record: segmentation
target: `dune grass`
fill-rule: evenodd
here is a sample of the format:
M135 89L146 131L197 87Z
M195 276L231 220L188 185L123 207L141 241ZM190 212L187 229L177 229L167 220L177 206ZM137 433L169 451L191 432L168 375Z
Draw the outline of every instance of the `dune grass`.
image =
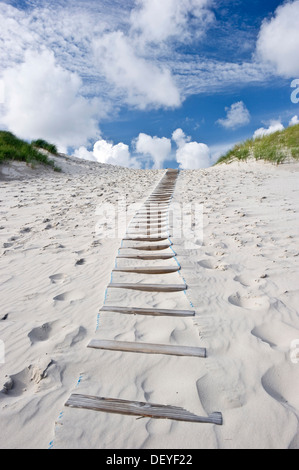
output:
M32 141L31 144L32 145L37 148L40 148L49 151L51 154L56 155L57 155L57 147L53 144L51 144L46 141L42 139L37 139L39 140Z
M30 144L23 140L18 138L10 132L6 131L0 131L0 163L11 160L27 162L33 169L37 163L38 163L52 167L56 171L61 171L59 167L57 167L54 161L50 159L45 155L39 152L37 149L36 141ZM51 145L44 141L39 141L46 144L47 144L50 149ZM55 149L57 148L53 146Z
M296 160L299 160L299 124L295 125L269 135L254 139L250 139L242 143L237 145L225 155L219 158L216 164L223 163L228 163L236 160L241 161L245 161L249 158L254 158L257 160L263 160L278 164L282 163L290 157Z

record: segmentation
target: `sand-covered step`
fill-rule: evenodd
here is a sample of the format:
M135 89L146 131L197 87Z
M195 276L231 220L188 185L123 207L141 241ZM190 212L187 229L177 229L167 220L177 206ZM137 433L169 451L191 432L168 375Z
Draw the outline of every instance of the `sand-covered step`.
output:
M165 222L163 223L155 222L155 223L148 221L150 222L135 222L129 225L128 231L134 229L147 229L149 228L153 230L162 229L164 233L167 229L167 225L169 225Z
M140 253L132 254L128 253L130 254L119 254L116 259L125 259L154 260L164 260L173 258L177 255L174 253L152 253L150 254L146 253L142 254Z
M142 207L149 205L151 206L153 205L155 206L168 207L170 202L170 198L168 197L162 200L159 198L152 198L145 201Z
M120 250L131 249L135 250L148 251L158 251L167 249L172 245L168 244L156 244L152 245L148 245L134 246L121 247Z
M136 216L143 216L160 218L161 217L165 217L165 219L168 215L168 209L164 210L159 210L150 209L146 210L141 210L137 212L136 211Z
M172 345L145 343L122 341L103 340L93 339L88 345L89 348L98 349L117 351L130 352L150 354L161 354L179 356L188 356L195 357L206 358L206 349L204 348L193 347Z
M156 266L158 267L152 266L124 266L122 267L118 267L113 269L113 272L123 272L130 273L151 274L165 274L172 273L176 272L180 270L180 266Z
M152 284L132 283L109 283L108 288L124 289L128 289L144 291L151 292L174 292L183 291L187 290L187 285L185 284Z
M133 307L125 307L121 306L105 305L100 310L100 312L114 312L122 314L133 315L144 315L153 316L186 317L195 317L195 310L166 309L157 308L153 308L145 307L147 308Z
M85 409L101 412L114 413L129 415L155 418L162 419L167 419L197 423L208 423L222 425L222 414L218 412L212 412L209 416L205 417L198 416L180 407L167 405L153 404L145 402L140 402L127 400L108 398L93 396L78 394L72 394L65 404L66 407Z
M140 230L132 228L127 230L126 237L131 236L129 237L140 236L153 237L157 238L163 236L161 237L169 236L165 229L165 227L162 231L160 227L153 228L152 229L149 225L147 228L143 228L139 227L139 229Z
M157 317L163 316L168 317L195 317L195 310L181 310L160 308L138 307L125 307L110 305L104 305L100 310L100 312L112 312L121 313L125 315L147 315Z
M131 223L134 224L142 223L151 224L163 224L167 226L168 222L168 215L164 216L161 216L142 215L138 216L135 216Z
M129 236L124 238L123 240L128 241L141 241L152 242L156 242L166 240L169 238L169 235L166 234L166 235L158 237L146 236Z

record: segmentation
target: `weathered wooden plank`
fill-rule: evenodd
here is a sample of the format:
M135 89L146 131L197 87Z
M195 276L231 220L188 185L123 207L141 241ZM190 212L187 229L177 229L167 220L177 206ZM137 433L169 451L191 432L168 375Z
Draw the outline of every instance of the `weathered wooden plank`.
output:
M160 253L144 254L140 254L136 253L138 254L120 254L116 257L119 259L131 259L150 260L159 260L159 259L163 260L170 259L175 257L175 253Z
M167 206L163 205L160 204L162 203L150 203L148 204L144 204L143 208L141 209L148 211L148 210L156 212L159 211L168 211L169 207L168 203Z
M218 412L215 412L206 417L196 415L180 407L168 405L164 405L133 401L78 394L72 394L64 405L68 407L92 410L99 412L104 412L121 414L135 416L140 416L161 419L168 419L180 421L184 421L198 423L207 423L219 425L223 425L222 414Z
M136 214L138 214L142 212L147 213L151 213L160 214L158 213L164 214L168 212L169 208L170 207L163 207L165 208L160 207L156 206L158 207L141 207L138 211L137 209Z
M163 206L169 206L170 199L168 196L167 198L155 197L156 198L151 198L146 200L144 203L144 205L149 204L153 204Z
M162 216L166 217L168 214L168 209L166 210L157 210L150 209L146 210L141 210L136 212L136 215L150 216L153 217L153 216L158 217Z
M126 237L122 240L127 241L147 241L156 242L166 240L168 239L168 236L164 235L166 236L158 237L151 237L147 236L141 237Z
M164 237L164 241L165 240L170 236L167 234L165 234L165 230L160 230L158 229L154 231L154 230L150 228L148 229L142 229L138 230L128 230L126 234L126 237L134 238L133 239L138 242L137 238L143 237L150 237L153 242L153 238ZM142 238L142 240L138 240L141 241L146 240L144 239L146 238Z
M169 309L149 308L125 307L115 306L111 306L105 305L99 310L105 312L114 312L123 314L134 315L139 315L160 316L183 317L195 317L195 310L173 310Z
M149 245L133 246L123 247L119 248L122 250L127 249L125 250L130 249L144 251L159 251L167 249L172 245L170 244L162 244L160 245Z
M152 200L169 200L170 202L172 194L172 192L166 193L162 192L164 193L155 193L150 196L147 200L147 201Z
M160 216L143 215L139 215L141 216L135 216L132 222L135 221L134 223L138 223L143 222L144 224L145 220L147 224L150 223L162 223L167 226L168 222L168 216L158 217Z
M124 341L104 340L93 339L88 345L89 348L109 350L117 351L130 352L150 354L158 354L180 356L196 357L205 358L207 357L205 348L171 345L154 344L148 343L128 342Z
M168 225L166 222L162 224L158 223L153 223L149 221L150 222L144 223L146 222L137 222L131 223L128 230L135 229L146 230L150 229L151 230L159 230L163 233L165 233L167 231Z
M168 200L162 200L159 198L152 198L145 201L142 207L147 205L151 205L164 207L168 207L170 199L169 198L165 198Z
M142 266L134 267L127 266L123 267L118 267L113 269L113 272L127 272L131 273L150 274L166 274L176 272L180 270L180 266L176 266L154 267L140 267Z
M154 225L153 226L152 221L148 221L147 223L134 223L133 225L129 226L127 231L126 234L126 238L129 234L131 237L131 232L133 229L136 231L136 235L140 236L150 236L155 238L160 237L165 237L167 234L167 239L169 236L169 229L168 222L160 227L159 223ZM144 231L144 235L140 232L143 230ZM152 232L148 233L149 229Z
M109 285L108 283L108 288L115 288L128 289L144 291L151 292L171 292L184 291L188 288L186 284L153 284L131 283L110 283Z

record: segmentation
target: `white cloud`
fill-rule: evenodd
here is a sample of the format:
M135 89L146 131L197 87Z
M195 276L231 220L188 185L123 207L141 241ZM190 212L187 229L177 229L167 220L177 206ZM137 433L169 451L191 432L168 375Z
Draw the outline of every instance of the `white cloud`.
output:
M94 144L93 151L89 151L86 147L82 146L74 151L74 156L85 160L94 161L100 163L108 164L125 167L132 168L140 168L141 166L137 159L130 154L129 146L123 143L114 144L103 139L100 139Z
M86 147L82 146L80 147L74 151L74 156L77 158L89 161L97 161L92 151L88 151Z
M194 35L198 37L204 34L207 28L214 20L214 15L210 9L211 4L211 0L136 0L136 8L132 10L130 19L133 31L139 31L141 41L160 43L171 38L175 38L180 41L190 40L192 36L190 27L196 25L196 29L192 30L194 40Z
M80 90L82 82L78 75L65 70L56 63L54 55L51 51L45 50L40 53L29 51L25 54L24 62L4 71L3 76L5 91L4 111L0 117L0 123L23 139L30 139L42 138L56 144L63 152L69 146L85 145L88 140L98 134L97 121L101 109L99 100L88 100L80 95Z
M277 8L275 15L271 20L265 20L262 25L257 42L257 54L262 60L271 63L278 74L288 78L298 76L299 72L299 53L298 49L299 39L299 0L296 0L292 2L288 2Z
M293 126L299 124L299 120L297 115L293 116L289 123L289 126Z
M96 142L94 146L93 153L95 157L98 162L127 167L131 167L135 166L135 159L131 158L131 157L128 145L123 143L119 143L115 145L102 139Z
M226 129L235 129L244 125L248 124L250 121L250 114L244 103L240 101L232 104L230 108L225 108L228 116L224 119L220 119L216 122Z
M177 144L176 159L181 169L195 169L206 168L211 165L210 152L209 147L205 144L191 141L190 137L187 137L181 129L177 129L172 135L172 138L175 142Z
M268 128L260 128L255 131L253 137L254 139L272 134L278 131L282 131L284 128L283 124L278 120L272 120Z
M156 137L157 136L152 137L141 132L135 142L136 152L145 155L149 155L152 159L154 163L153 168L158 169L163 168L163 162L170 158L171 148L171 140L164 137L160 138Z
M123 97L126 102L143 110L149 106L158 107L176 107L180 105L181 100L179 91L168 68L161 66L150 60L137 55L135 46L131 39L126 36L121 32L117 31L104 35L93 42L94 49L98 62L100 68L106 79L119 91L123 93Z

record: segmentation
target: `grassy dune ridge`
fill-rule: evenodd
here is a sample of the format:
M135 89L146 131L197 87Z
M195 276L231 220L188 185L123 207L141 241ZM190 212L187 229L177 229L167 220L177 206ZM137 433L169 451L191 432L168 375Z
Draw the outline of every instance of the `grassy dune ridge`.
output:
M43 149L55 155L57 154L56 146L41 139L29 143L23 140L18 138L10 132L6 131L0 131L0 164L6 161L14 160L19 161L23 161L30 165L34 168L37 163L43 164L52 167L56 172L61 170L56 166L54 161L48 158L48 156L40 152L39 149Z
M249 139L242 143L237 145L225 155L219 158L216 164L225 163L229 163L233 161L245 161L250 158L254 158L257 160L264 160L278 164L282 163L287 159L292 158L299 161L299 124L295 125L269 135L254 139Z

